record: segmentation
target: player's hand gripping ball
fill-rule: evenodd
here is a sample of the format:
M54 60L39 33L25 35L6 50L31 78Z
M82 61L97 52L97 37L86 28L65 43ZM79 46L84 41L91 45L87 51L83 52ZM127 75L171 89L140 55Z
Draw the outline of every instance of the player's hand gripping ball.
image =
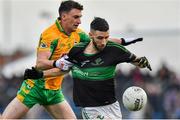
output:
M145 92L142 88L136 86L132 86L132 87L127 88L123 94L123 103L125 107L126 108L130 111L136 111L140 110L146 105L147 101L147 96Z

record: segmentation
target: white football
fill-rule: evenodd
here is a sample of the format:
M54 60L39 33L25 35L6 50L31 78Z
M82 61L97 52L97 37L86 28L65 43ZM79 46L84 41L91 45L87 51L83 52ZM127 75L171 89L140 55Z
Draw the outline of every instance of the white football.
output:
M137 111L141 109L146 105L147 101L147 96L145 91L141 88L136 86L132 86L132 87L127 88L123 94L122 99L123 103L125 107L126 108L130 111Z

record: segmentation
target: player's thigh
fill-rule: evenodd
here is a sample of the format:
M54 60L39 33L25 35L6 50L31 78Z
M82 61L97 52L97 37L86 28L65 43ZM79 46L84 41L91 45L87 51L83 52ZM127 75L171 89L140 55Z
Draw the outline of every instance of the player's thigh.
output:
M61 102L53 105L48 105L44 106L51 115L56 119L76 119L76 117L73 111L70 106L66 100L65 100Z
M29 108L26 106L20 101L16 98L14 98L9 104L6 108L2 115L2 118L5 119L16 119L21 118L28 112Z
M42 96L42 89L37 86L37 85L35 86L34 84L30 83L26 80L25 82L24 80L19 90L18 91L16 98L29 108L32 108L35 104L40 103L41 103L41 100L43 100L41 96Z

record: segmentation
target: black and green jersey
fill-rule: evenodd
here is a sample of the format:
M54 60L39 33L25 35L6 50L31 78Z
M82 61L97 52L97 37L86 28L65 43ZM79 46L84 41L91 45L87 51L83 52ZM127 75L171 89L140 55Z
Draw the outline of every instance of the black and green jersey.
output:
M74 62L75 64L72 69L72 74L74 82L73 94L73 98L75 103L75 105L83 107L98 106L110 104L116 101L114 89L115 88L114 81L115 69L117 64L124 62L130 62L136 57L121 45L117 44L113 42L108 42L104 50L96 54L86 54L85 55L84 50L88 44L88 42L86 43L80 43L75 46L70 50L69 55L70 60Z

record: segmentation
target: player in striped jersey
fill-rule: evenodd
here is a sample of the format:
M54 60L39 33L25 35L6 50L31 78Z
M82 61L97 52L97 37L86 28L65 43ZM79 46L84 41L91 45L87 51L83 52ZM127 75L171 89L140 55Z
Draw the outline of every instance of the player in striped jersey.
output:
M124 62L131 63L138 66L143 68L146 67L151 70L150 65L148 61L144 56L139 58L134 55L121 45L113 42L108 41L109 35L109 26L105 19L99 18L95 18L91 24L91 29L89 34L91 38L91 41L86 43L81 43L72 48L68 55L70 61L75 64L72 68L72 76L74 81L73 94L73 98L76 106L82 107L82 114L84 119L96 119L100 118L109 119L122 119L119 104L115 97L115 93L114 88L115 90L114 78L116 65Z

